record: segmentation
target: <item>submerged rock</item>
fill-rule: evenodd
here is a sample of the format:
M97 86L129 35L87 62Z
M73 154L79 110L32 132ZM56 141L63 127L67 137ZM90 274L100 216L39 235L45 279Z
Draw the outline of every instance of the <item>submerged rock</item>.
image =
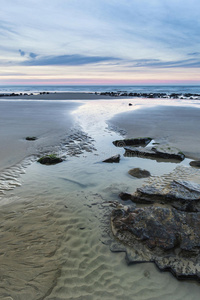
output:
M51 155L47 155L43 157L42 157L37 161L42 164L49 165L56 164L62 162L63 160L62 158L58 157L54 154L49 154Z
M126 139L113 141L113 144L117 147L134 146L145 146L149 144L152 140L152 138L148 137L140 137L138 138Z
M200 279L200 234L199 230L200 222L200 213L190 213L180 212L173 208L159 207L146 207L142 208L137 208L130 212L126 209L117 209L112 212L111 221L112 230L115 237L127 247L127 258L129 262L154 262L162 270L169 270L178 278L189 278Z
M185 156L179 149L173 147L165 146L161 145L163 146L158 146L142 148L144 147L125 147L125 152L124 156L129 157L133 157L138 156L144 158L152 158L159 159L157 158L165 159L169 159L181 161L184 160Z
M146 170L143 170L139 168L134 168L128 171L128 173L132 176L138 178L146 178L150 176L151 176L150 172Z
M120 154L118 154L116 155L111 157L103 161L103 162L110 163L119 163L120 159Z

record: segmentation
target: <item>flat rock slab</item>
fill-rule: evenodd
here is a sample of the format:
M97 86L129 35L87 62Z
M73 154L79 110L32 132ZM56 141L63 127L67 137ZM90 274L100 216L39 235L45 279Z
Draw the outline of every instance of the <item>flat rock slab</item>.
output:
M179 279L187 278L200 280L200 213L188 213L179 211L173 208L149 206L148 207L136 208L131 211L126 208L115 209L112 213L111 220L112 231L116 239L124 245L127 253L127 258L129 263L144 262L153 262L162 270L167 270L172 272ZM117 251L116 249L112 249L110 250Z
M152 175L150 173L149 171L138 168L134 168L128 171L128 173L132 176L138 178L146 178Z
M150 185L146 185L142 187L137 189L135 193L131 195L131 201L138 203L150 203L150 204L155 202L160 203L164 203L172 206L179 210L187 211L192 212L200 211L200 185L195 183L183 180L173 180L169 182L166 182L164 186L155 186L154 184Z
M125 148L125 152L124 156L129 157L136 157L149 158L160 159L158 158L164 159L168 159L181 161L184 160L185 156L179 149L173 147L163 146L158 146L154 147L123 147Z
M140 137L136 138L126 139L113 141L113 144L117 147L134 146L145 146L149 144L152 140L152 138L148 137Z
M119 163L120 161L120 154L118 154L116 155L111 157L103 161L103 162L108 163Z

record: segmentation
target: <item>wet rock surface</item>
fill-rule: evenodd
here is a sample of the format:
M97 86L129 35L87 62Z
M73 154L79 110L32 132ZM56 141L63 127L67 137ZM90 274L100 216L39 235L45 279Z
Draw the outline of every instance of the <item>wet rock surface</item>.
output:
M173 147L165 146L161 145L163 146L145 147L125 147L125 152L124 156L129 157L135 157L137 156L145 158L164 159L168 159L181 161L184 160L185 156L179 149Z
M190 164L190 166L198 168L200 168L200 161L191 161Z
M37 140L37 137L33 136L30 137L29 135L28 137L24 138L28 141L33 141Z
M138 138L126 139L113 141L113 144L117 147L134 146L145 146L149 144L152 140L152 138L148 137L140 137Z
M132 176L138 178L146 178L152 175L150 173L149 171L138 168L134 168L128 171L128 173Z
M119 163L120 159L120 154L118 154L116 155L111 157L103 161L103 162L108 163Z
M53 155L47 155L43 157L42 157L37 161L40 163L46 165L52 165L62 162L63 160L62 158L55 156L57 155L51 154Z
M200 183L200 173L198 169L187 167L179 166L172 173L159 176L153 176L148 178L146 183L133 194L129 194L125 192L121 192L119 196L123 201L132 200L134 205L125 206L120 204L111 212L111 227L116 242L112 242L111 251L116 252L126 252L126 259L128 263L154 262L160 270L169 271L179 279L191 279L200 280Z
M157 187L153 184L151 185L147 185L137 189L135 193L131 195L131 201L138 203L164 203L172 206L179 210L191 212L195 212L200 211L200 185L192 182L180 180L174 180L167 182L163 187Z
M129 262L155 262L158 267L162 270L170 270L178 279L189 278L200 279L200 237L199 233L200 219L200 213L188 213L177 211L176 209L163 207L155 207L151 207L137 208L132 211L123 208L117 209L112 212L111 220L112 230L114 235L120 242L128 247L127 258ZM116 252L116 248L112 250Z

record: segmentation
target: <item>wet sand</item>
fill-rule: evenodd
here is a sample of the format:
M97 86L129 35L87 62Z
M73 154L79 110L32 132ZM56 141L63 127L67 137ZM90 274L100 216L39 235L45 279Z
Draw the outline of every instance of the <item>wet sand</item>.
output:
M81 102L60 101L54 101L0 101L1 109L1 129L0 136L4 142L2 154L3 160L0 164L2 170L0 182L5 183L7 179L14 187L0 195L1 209L0 219L1 229L1 248L0 255L1 271L0 298L4 300L37 300L41 299L56 300L76 299L91 300L105 299L148 300L152 299L163 300L178 300L182 299L193 300L199 299L200 285L195 282L179 282L169 273L160 273L153 264L142 264L127 266L124 253L112 253L109 248L112 238L109 225L109 216L111 209L109 201L119 201L117 196L121 190L131 192L145 181L130 178L127 171L134 166L142 165L142 158L130 160L123 158L120 164L105 165L101 163L103 156L115 154L116 149L111 142L120 135L107 128L105 121L113 114L120 111L133 110L132 112L122 114L118 121L128 114L133 115L139 113L142 109L134 111L135 107L128 107L128 100L110 103L103 102L97 105L89 101L91 105L80 106ZM43 166L33 160L25 159L19 165L15 164L27 156L53 150L61 151L60 146L64 141L67 160L60 164L52 166ZM84 136L87 132L94 139L93 143L97 150L90 152ZM69 155L72 144L84 149L84 153L73 156ZM175 166L159 163L158 172L165 172ZM153 173L157 166L155 161L145 162L145 166ZM124 117L123 123L112 121L114 125L129 130L125 121L129 119ZM38 136L38 140L34 142L25 141L24 136ZM20 186L15 187L16 172L21 173ZM86 133L79 134L80 130L78 119ZM78 108L79 114L75 116L70 113ZM138 125L137 134L145 132ZM130 125L130 135L132 135L132 125ZM149 124L154 124L152 119ZM93 106L97 107L92 111Z
M77 101L76 102L67 101L69 102L49 101L47 106L46 101L26 101L28 100L20 101L14 101L7 99L4 101L0 101L0 129L1 151L0 170L2 170L18 163L27 156L36 155L39 153L44 153L60 143L63 138L69 133L71 128L75 125L71 112L81 104ZM31 137L33 136L37 137L37 141L25 141L27 136Z
M112 99L114 98L108 95L98 95L94 93L80 92L55 92L57 93L52 93L46 94L48 93L43 94L29 95L15 96L13 97L9 96L8 99L16 99L14 100L20 99L25 100L23 99L36 100L93 100L108 99Z
M200 108L184 106L178 106L156 106L145 108L135 109L137 110L116 115L110 122L112 124L120 128L124 129L128 138L137 137L152 137L156 141L163 143L168 143L172 146L179 148L186 156L195 159L200 159L200 138L199 134L200 130Z

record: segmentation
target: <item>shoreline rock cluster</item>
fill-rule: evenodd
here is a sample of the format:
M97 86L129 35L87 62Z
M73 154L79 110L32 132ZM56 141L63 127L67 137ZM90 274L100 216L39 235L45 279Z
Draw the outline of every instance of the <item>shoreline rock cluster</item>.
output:
M34 93L10 93L0 94L0 97L11 97L26 96L40 95L51 94L48 92L40 92L36 93L32 94Z
M160 270L169 271L179 279L191 279L200 280L200 234L199 230L200 226L200 185L189 180L186 173L186 167L181 171L181 167L178 168L171 175L153 177L149 179L149 183L139 188L132 195L122 191L119 196L122 201L129 201L128 206L121 204L111 212L111 228L114 236L121 246L111 249L112 252L121 251L126 252L126 258L129 263L154 262ZM160 157L166 159L177 159L181 161L185 158L184 154L179 150L163 145L149 146L148 143L154 144L150 138L138 138L132 141L132 146L130 140L113 141L113 145L124 147L125 151L124 156L140 156L144 158ZM131 155L127 155L128 150ZM194 173L200 177L200 174ZM126 146L127 142L130 146ZM194 172L198 172L197 168ZM144 141L146 142L146 147Z
M164 93L147 93L129 92L118 91L116 92L104 92L96 93L94 94L102 96L119 97L127 97L152 98L161 98L178 99L198 99L200 98L200 94L192 93L170 93L172 94Z

